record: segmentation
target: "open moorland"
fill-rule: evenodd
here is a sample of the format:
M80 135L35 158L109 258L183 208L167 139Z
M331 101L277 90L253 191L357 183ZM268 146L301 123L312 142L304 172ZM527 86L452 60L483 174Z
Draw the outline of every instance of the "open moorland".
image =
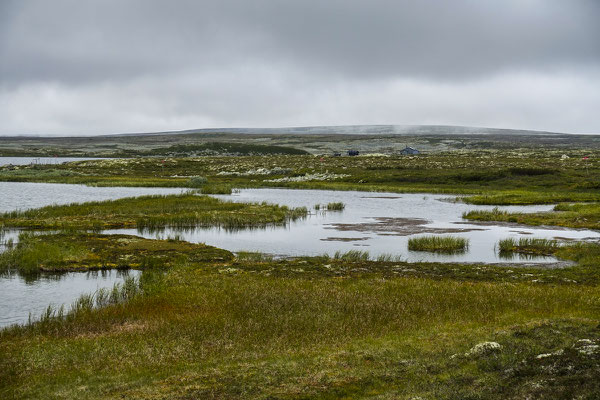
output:
M523 213L494 209L465 212L464 219L483 224L494 223L600 229L600 153L595 136L576 138L568 146L561 136L501 136L486 148L481 137L442 136L438 150L403 157L392 149L355 156L333 156L330 148L305 135L256 135L248 143L255 145L291 147L314 154L301 154L293 150L231 154L203 153L210 145L180 142L192 132L158 147L171 148L167 154L143 147L121 159L92 160L53 165L0 166L0 181L66 183L105 186L185 187L195 192L46 207L0 214L0 226L22 230L17 241L8 243L0 258L0 275L38 276L50 272L123 269L140 270L142 274L110 289L84 295L70 308L50 307L39 319L0 330L0 398L266 399L531 399L562 398L595 399L600 395L600 244L593 241L569 242L532 238L498 240L498 253L555 256L566 263L561 268L473 263L405 262L391 254L376 257L362 251L307 257L276 257L262 253L228 251L175 238L160 240L129 235L97 233L106 228L153 228L206 226L239 229L283 224L306 215L310 210L261 203L249 204L228 202L197 193L230 193L234 189L274 187L395 192L447 193L450 201L489 205L555 204L551 212ZM457 237L426 236L412 242L417 251L454 253L468 250L471 244ZM327 201L317 207L332 213L344 213L344 203ZM21 154L31 154L34 139L18 148ZM152 138L105 137L119 143ZM390 138L370 135L379 145ZM59 139L48 151L63 147ZM368 143L368 137L346 136ZM296 140L311 144L298 147Z
M351 148L366 153L379 153L390 154L400 151L406 146L412 146L428 153L460 150L521 149L555 148L560 149L587 149L600 147L600 138L595 135L580 135L535 131L452 126L420 125L364 125L360 126L327 126L265 129L204 129L173 132L160 132L149 134L128 134L88 137L0 137L0 157L16 156L107 157L222 155L301 154L305 152L316 154L344 153Z

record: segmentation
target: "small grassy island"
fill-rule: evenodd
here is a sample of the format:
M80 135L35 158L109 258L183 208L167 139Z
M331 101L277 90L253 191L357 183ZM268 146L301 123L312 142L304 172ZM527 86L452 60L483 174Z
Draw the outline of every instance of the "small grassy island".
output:
M538 238L521 238L517 240L513 238L507 238L499 241L497 246L500 253L515 253L547 255L551 255L557 252L560 246L559 241L555 240L542 239Z
M18 243L4 252L0 253L0 271L16 270L22 273L53 272L82 271L104 269L128 269L167 268L178 262L230 261L232 254L227 251L200 244L194 244L174 239L166 240L151 240L129 235L104 235L88 233L63 233L38 235L25 233L20 235Z
M207 196L200 196L193 194L183 194L181 195L151 196L57 206L49 206L37 209L0 214L0 226L36 229L83 229L96 230L122 228L138 228L155 229L167 227L179 227L215 226L231 229L264 226L270 224L285 224L287 221L303 217L308 213L304 208L291 209L284 206L227 202Z
M408 242L408 249L412 251L422 251L448 253L448 254L466 251L469 243L467 239L459 237L449 236L425 236L423 237L411 238Z

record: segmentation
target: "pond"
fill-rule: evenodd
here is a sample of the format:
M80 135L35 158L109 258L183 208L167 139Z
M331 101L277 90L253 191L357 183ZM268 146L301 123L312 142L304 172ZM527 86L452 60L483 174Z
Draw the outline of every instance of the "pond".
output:
M159 194L163 195L180 193L186 189L178 188L157 188L123 187L92 187L83 185L61 184L37 183L9 182L0 182L0 212L4 212L13 211L18 209L23 210L31 208L37 208L54 204L65 204L116 199L127 197L134 197L138 196Z
M178 236L185 241L204 243L236 252L243 250L264 252L279 256L292 256L330 254L352 250L368 251L373 257L383 254L390 254L411 262L420 261L482 263L557 263L556 257L517 257L510 259L500 257L495 247L500 238L517 237L556 238L567 240L581 240L600 239L600 233L588 230L563 229L554 227L528 227L511 224L486 224L470 223L462 219L462 213L474 209L490 210L494 206L474 206L455 201L455 197L447 195L380 193L343 191L271 189L243 189L239 193L229 196L214 196L222 199L240 202L266 202L295 207L307 206L312 213L305 219L292 222L284 227L270 227L263 229L230 231L216 228L201 228L189 230L166 229L159 232L151 232L128 229L110 230L105 233L137 234L149 238L165 238ZM451 255L411 251L407 248L409 238L432 234L461 236L470 240L469 248L467 252ZM552 209L552 204L531 206L503 206L501 210L524 212L548 211ZM324 205L330 202L343 202L346 206L343 211L314 211L314 204Z
M65 162L103 159L105 158L97 158L75 157L0 157L0 166L9 165L19 165L42 164L60 164Z
M600 233L588 230L563 229L554 227L533 227L510 224L478 224L462 220L462 213L474 209L492 209L492 206L475 206L456 201L455 197L447 195L379 193L366 192L277 189L244 189L231 196L215 195L215 197L238 202L266 202L294 207L307 207L311 212L307 218L290 223L282 227L233 231L222 229L163 230L157 233L123 229L106 231L104 233L122 233L154 238L180 237L191 242L201 242L236 252L243 250L258 251L280 256L316 255L354 250L368 251L372 258L386 253L408 261L508 263L512 266L533 264L554 267L559 265L554 257L515 258L511 259L501 258L495 248L498 240L510 237L558 238L565 240L599 240ZM16 275L0 277L0 326L26 322L30 312L35 317L39 316L49 303L69 305L82 294L123 281L120 273L114 271L105 273L74 273L59 275L41 276L36 280L27 281ZM91 187L78 185L0 182L0 212L57 204L112 199L150 194L179 193L185 189L153 188ZM408 251L408 238L431 234L460 236L470 240L469 250L463 253L447 255ZM503 210L525 212L550 211L553 205L498 207ZM314 209L315 204L325 205L330 202L344 202L344 211L324 211ZM0 236L0 243L18 236L18 231L8 231Z
M38 318L46 309L50 305L57 308L63 305L65 312L69 310L71 304L83 294L93 293L102 288L112 289L115 284L121 284L127 276L136 277L140 276L140 271L130 271L111 270L107 271L100 271L78 272L58 274L42 274L31 279L25 278L17 274L9 274L0 278L0 328L14 324L26 323L30 317L34 319Z
M16 274L0 276L0 327L16 323L26 323L30 314L35 318L39 316L51 302L55 307L68 306L83 294L93 292L102 287L111 287L116 283L123 282L124 274L118 271L107 271L103 272L94 272L59 274L41 274L31 279L26 279ZM167 188L101 187L91 187L80 185L33 183L0 182L0 212L41 207L53 204L68 204L74 202L96 201L155 194L179 194L187 189ZM4 250L5 242L18 237L18 231L0 232L0 252ZM132 276L137 276L139 271L131 271Z

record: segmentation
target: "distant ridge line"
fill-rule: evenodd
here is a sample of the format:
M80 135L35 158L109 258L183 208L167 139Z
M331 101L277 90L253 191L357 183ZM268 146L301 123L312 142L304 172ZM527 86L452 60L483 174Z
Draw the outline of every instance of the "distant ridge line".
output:
M99 135L93 135L98 137L119 136L173 135L190 134L213 134L217 133L242 134L255 134L308 135L329 134L364 135L419 135L438 134L442 135L453 134L497 134L520 135L524 134L531 135L578 135L568 133L533 130L501 128L494 128L444 125L341 125L327 126L306 126L271 128L204 128L173 131L122 133Z

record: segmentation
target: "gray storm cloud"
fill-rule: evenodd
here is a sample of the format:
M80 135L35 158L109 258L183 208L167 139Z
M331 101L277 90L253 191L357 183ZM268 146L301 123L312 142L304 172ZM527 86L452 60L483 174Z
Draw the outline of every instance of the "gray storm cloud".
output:
M454 124L581 132L600 132L600 76L600 1L516 0L509 1L465 0L446 2L427 0L401 1L368 0L290 1L195 1L89 0L20 1L6 0L0 3L0 134L92 134L131 131L154 131L209 127L344 124Z

